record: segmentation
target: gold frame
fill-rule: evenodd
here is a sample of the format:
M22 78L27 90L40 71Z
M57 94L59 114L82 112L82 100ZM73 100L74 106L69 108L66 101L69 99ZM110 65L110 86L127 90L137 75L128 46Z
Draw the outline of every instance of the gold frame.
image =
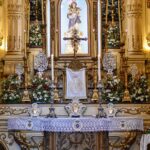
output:
M97 21L93 15L97 14L93 11L97 11L98 10L94 10L94 6L96 1L94 0L85 0L87 4L88 15L87 19L88 17L88 54L77 54L78 58L84 59L82 58L86 57L86 59L93 59L91 58L96 57L98 49L97 48L97 29L93 29L95 28L94 25L97 24ZM61 40L61 32L60 27L61 29L61 23L60 19L61 15L61 4L62 0L56 0L52 2L55 2L55 13L54 11L52 15L55 14L56 18L55 19L51 25L51 29L53 29L55 30L54 34L51 34L51 38L52 36L54 40L52 41L55 43L51 44L53 43L50 44L53 45L52 50L52 52L56 58L63 59L68 59L73 58L73 54L61 54L61 46L60 48ZM93 21L96 21L96 23L93 23Z

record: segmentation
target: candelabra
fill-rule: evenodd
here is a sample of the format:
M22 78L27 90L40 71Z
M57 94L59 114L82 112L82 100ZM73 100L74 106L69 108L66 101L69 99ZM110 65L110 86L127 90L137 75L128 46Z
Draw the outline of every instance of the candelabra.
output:
M55 109L53 106L54 102L54 98L55 94L54 92L55 88L54 81L52 81L50 85L51 91L51 96L50 103L49 114L46 116L52 118L56 118Z
M58 70L56 68L57 71L55 71L55 76L54 89L54 100L55 102L59 102L60 100L58 92L57 86L56 86L58 82L58 78L57 80L58 76L57 78L58 72Z
M124 74L125 72L125 87L124 96L122 101L125 102L131 102L131 98L129 93L128 86L127 72L128 68L127 61L127 56L125 59L124 71L125 69Z
M106 114L103 107L102 106L102 92L103 86L101 81L98 82L98 87L99 99L99 103L98 112L96 116L96 118L105 118L106 116Z
M92 98L91 100L94 101L98 101L99 96L98 95L98 91L96 87L97 83L97 76L96 67L96 63L94 66L94 88Z
M27 48L28 44L26 42L26 34L27 34L25 30L24 32L24 38L25 42L24 49L24 85L25 91L24 89L23 95L22 102L30 102L30 100L29 93L27 87L28 89L28 72L29 74L28 67L28 57Z

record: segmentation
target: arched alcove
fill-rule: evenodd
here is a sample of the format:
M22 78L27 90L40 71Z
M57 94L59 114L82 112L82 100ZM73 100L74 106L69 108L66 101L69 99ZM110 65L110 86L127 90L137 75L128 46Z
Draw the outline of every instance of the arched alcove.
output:
M62 0L60 10L61 8L60 15L60 32L61 36L60 40L61 48L61 54L74 54L71 42L71 40L64 40L64 38L68 38L73 36L73 31L76 30L79 37L80 38L87 38L87 40L81 40L78 47L78 54L88 54L88 21L89 23L88 16L88 5L86 0L78 0L74 1Z

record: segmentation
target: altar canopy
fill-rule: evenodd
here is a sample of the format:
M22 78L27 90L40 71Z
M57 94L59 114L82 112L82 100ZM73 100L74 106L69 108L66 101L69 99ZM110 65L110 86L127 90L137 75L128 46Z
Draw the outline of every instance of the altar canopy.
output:
M85 68L81 69L78 71L74 71L68 68L66 70L66 99L72 99L76 97L76 98L83 99L87 98L86 93L86 83Z

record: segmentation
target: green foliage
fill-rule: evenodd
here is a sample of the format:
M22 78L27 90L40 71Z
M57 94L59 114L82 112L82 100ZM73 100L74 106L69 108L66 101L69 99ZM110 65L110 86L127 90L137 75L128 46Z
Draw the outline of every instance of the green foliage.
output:
M132 102L136 103L141 102L148 102L150 98L149 90L148 86L148 82L145 75L140 75L135 78L134 78L130 75L128 75L128 87L129 91L132 101Z
M105 80L102 81L103 85L102 95L102 99L107 102L114 102L116 103L121 102L123 96L124 90L124 86L120 79L116 76L107 76Z
M10 75L7 79L2 82L2 92L1 99L3 103L20 103L22 98L22 93L20 89L21 87L21 82L22 81L18 80L18 76L16 75Z
M50 90L49 86L50 84L50 80L48 78L44 77L40 77L36 75L36 77L35 75L32 81L32 92L31 96L32 98L32 102L45 103L50 101Z

